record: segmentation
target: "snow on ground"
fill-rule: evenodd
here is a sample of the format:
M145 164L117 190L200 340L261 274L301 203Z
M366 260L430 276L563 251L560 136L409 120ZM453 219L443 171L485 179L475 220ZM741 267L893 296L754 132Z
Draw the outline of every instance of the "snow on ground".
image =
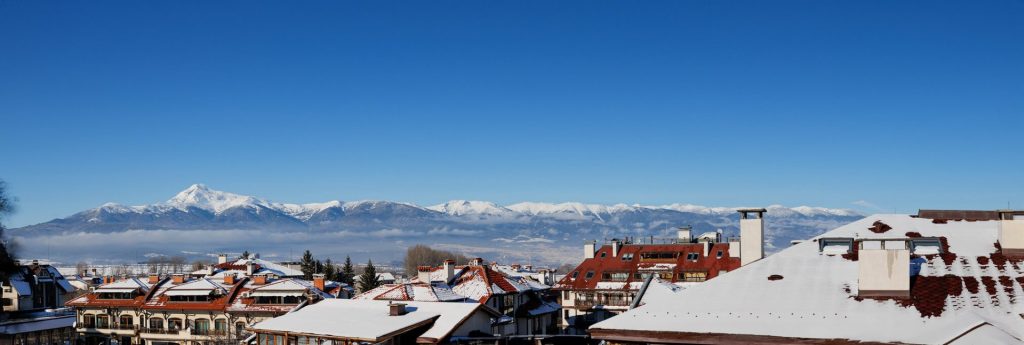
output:
M835 255L820 255L817 241L807 241L712 280L688 287L674 298L635 309L595 325L590 329L663 331L760 335L811 338L836 338L878 342L945 343L979 325L991 325L1019 341L1024 338L1024 322L1019 315L1024 312L1021 285L1011 283L1024 277L1024 267L1007 262L1001 265L989 261L988 257L995 251L998 223L993 221L934 223L929 219L912 218L906 215L874 215L823 234L819 237L886 238L910 236L904 234L915 232L923 236L945 236L956 259L947 265L942 258L935 256L921 262L920 276L942 277L948 274L964 276L963 280L986 281L1007 277L1012 288L997 282L978 288L965 285L961 294L948 296L938 304L941 315L923 316L923 306L904 306L893 300L858 300L857 295L858 262ZM875 233L867 229L879 220L894 228L884 233ZM768 280L773 275L783 276L778 280Z

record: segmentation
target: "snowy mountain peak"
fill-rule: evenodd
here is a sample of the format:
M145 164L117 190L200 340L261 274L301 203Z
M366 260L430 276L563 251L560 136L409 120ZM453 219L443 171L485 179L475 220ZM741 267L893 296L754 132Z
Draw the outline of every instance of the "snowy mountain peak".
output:
M204 209L218 213L230 208L240 206L267 206L267 202L263 200L252 197L214 190L202 184L194 184L182 191L166 202L167 205L181 208L194 207Z
M480 201L453 200L442 204L426 207L426 209L457 216L468 215L506 215L514 212L506 208L499 206L492 202Z

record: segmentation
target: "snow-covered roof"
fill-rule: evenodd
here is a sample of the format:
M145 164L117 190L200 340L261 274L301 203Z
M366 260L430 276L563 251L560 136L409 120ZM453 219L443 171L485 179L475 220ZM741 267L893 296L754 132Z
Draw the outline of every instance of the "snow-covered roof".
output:
M421 301L438 302L465 301L468 297L457 294L449 287L442 283L437 283L429 284L415 282L417 283L390 284L386 284L360 294L352 298L355 299L368 299L381 300L404 301Z
M874 215L833 230L712 280L691 286L674 296L627 312L592 326L589 331L598 338L652 332L677 334L729 334L788 338L839 339L867 342L946 343L956 339L974 339L975 343L1019 343L1024 337L1024 321L1020 315L1024 312L1024 265L1001 255L995 244L999 227L997 221L945 221L917 218L904 215ZM820 253L818 239L823 237L864 239L940 237L948 244L944 254L913 257L911 271L920 270L912 277L911 298L899 300L861 299L858 295L858 263L852 255L841 256Z
M255 331L285 332L302 333L334 338L376 342L383 341L419 325L431 324L430 328L418 337L437 340L444 339L460 326L472 313L482 312L481 305L472 303L404 302L406 306L406 315L392 316L388 315L390 301L333 299L319 302L291 313L258 323L252 327Z
M148 291L152 285L137 278L132 278L124 279L103 285L97 288L95 292L100 293L110 292L114 293L123 292L130 292L140 288L144 292L148 292Z
M378 280L383 281L396 281L396 278L392 273L388 272L382 272L376 274ZM358 275L353 276L353 281L360 281L362 278L362 274Z

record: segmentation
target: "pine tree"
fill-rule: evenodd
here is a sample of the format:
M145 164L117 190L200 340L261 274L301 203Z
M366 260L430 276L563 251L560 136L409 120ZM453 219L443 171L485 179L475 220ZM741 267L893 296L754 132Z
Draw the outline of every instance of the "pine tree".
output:
M313 256L309 250L305 250L305 251L300 262L300 269L303 273L304 279L308 280L312 280L312 276L316 271L315 262Z
M350 256L346 256L345 261L341 269L340 276L340 281L344 282L350 286L353 286L354 282L353 280L354 276L354 268Z
M246 250L240 255L239 259L248 259L250 255L249 251L247 250Z
M323 263L323 272L327 280L337 281L338 280L336 276L337 274L337 270L335 265L329 257Z
M363 273L360 278L359 285L359 290L362 292L368 291L377 287L381 285L380 281L375 268L372 263L372 260L368 260L367 265Z
M17 271L18 267L15 263L14 258L14 249L10 242L4 241L4 226L0 221L0 282L4 285L10 285L10 276ZM3 220L3 216L13 212L13 201L7 195L4 181L0 179L0 220ZM3 295L2 289L0 289L0 299Z

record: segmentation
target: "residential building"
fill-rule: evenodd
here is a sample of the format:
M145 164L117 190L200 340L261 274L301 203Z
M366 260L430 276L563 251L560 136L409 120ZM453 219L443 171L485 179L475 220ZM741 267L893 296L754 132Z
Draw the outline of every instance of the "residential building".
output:
M0 287L3 291L2 303L3 311L0 315L0 345L69 345L74 338L73 326L75 319L74 314L63 308L64 299L76 290L54 267L33 261L31 265L19 265L17 270L10 275L8 283L0 282Z
M473 338L492 334L491 319L497 316L496 312L481 304L469 303L422 302L416 301L400 302L366 299L335 299L321 302L286 315L258 323L251 328L256 335L255 344L259 345L366 344L433 344L459 342L462 338Z
M559 294L561 307L560 324L568 333L582 333L591 325L628 310L646 279L652 276L662 281L684 286L694 285L718 277L747 263L755 262L763 257L763 216L766 209L740 209L740 238L734 238L723 241L721 232L710 232L692 237L692 229L688 227L678 229L676 238L656 243L653 239L647 243L614 239L598 248L595 242L584 243L584 261L555 284L553 290Z
M497 334L504 335L540 335L553 333L555 329L554 319L559 308L554 296L549 293L550 287L532 279L529 275L535 272L523 271L515 275L510 274L518 271L510 266L484 265L482 259L478 258L471 261L469 265L456 266L452 260L447 260L442 266L436 267L424 266L418 268L418 275L410 283L385 285L358 295L354 299L366 300L467 302L482 304L498 312L499 316L492 320Z
M923 210L916 215L881 214L867 217L792 246L734 272L696 286L688 287L671 298L637 308L592 326L589 331L594 338L614 344L669 343L734 344L883 344L1020 344L1024 343L1024 238L1024 211L994 211Z
M209 270L215 274L202 277L190 277L184 274L167 276L151 275L147 278L107 278L107 282L88 294L68 302L67 305L77 309L77 331L83 345L132 345L199 345L235 343L249 336L246 329L255 323L281 315L308 304L337 297L325 292L328 284L322 275L316 276L312 282L293 278L283 278L277 274L286 273L251 259L243 265L226 265L222 262ZM251 276L240 273L254 272Z

